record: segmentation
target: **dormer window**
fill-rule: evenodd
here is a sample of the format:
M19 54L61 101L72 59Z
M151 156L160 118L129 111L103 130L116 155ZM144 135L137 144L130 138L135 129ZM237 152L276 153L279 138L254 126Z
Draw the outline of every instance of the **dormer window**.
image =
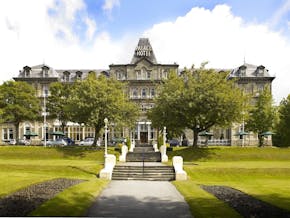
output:
M261 65L258 67L257 68L257 76L263 76L264 75L265 67Z
M126 74L124 72L120 71L119 71L115 74L117 74L117 79L120 80L126 80Z
M82 78L82 72L78 71L76 73L76 79L77 79L81 80Z
M24 77L29 77L30 76L31 68L29 66L25 66L23 69L24 75Z
M49 75L48 71L49 73L49 67L44 65L42 68L42 76L44 77L48 77Z
M63 73L63 81L65 82L69 82L70 78L70 72L66 71L64 72Z
M239 66L238 75L239 76L245 76L246 74L246 68L248 68L244 65L243 64L240 68Z

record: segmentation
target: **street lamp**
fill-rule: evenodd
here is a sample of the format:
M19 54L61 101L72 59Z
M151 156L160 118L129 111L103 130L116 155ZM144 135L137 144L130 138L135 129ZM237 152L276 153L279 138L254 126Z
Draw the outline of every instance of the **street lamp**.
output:
M46 147L46 93L44 89L44 110L43 108L44 112L43 114L44 116L44 122L43 127L44 141L44 147Z
M105 127L105 157L107 157L107 136L108 128L107 130L108 126L107 128L108 120L107 118L106 118L104 119Z

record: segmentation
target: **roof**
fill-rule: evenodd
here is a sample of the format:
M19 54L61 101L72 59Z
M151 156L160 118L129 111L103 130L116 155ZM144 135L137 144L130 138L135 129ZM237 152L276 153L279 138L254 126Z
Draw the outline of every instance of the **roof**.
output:
M154 53L152 47L148 38L140 38L138 44L135 49L133 57L131 61L131 64L135 64L141 59L145 58L149 61L154 64L157 64L157 61Z
M230 74L229 73L229 78L240 78L242 77L247 78L252 77L250 78L257 77L262 77L275 78L269 74L269 70L264 67L266 66L260 65L254 65L246 63L244 63L244 64L232 70Z

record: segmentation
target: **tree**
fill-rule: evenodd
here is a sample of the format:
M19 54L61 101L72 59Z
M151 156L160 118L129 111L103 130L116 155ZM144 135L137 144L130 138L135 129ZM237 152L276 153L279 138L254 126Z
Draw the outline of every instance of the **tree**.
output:
M15 127L16 131L16 140L20 139L19 138L19 126L21 122L29 120L35 120L40 118L40 113L41 109L39 100L36 96L36 92L34 88L26 82L21 82L9 81L4 83L0 87L0 109L2 113L2 118L3 122L13 123Z
M96 145L97 140L100 135L100 131L104 126L104 119L106 118L116 126L121 126L125 124L130 125L134 124L138 115L138 107L134 103L130 102L125 92L125 85L122 83L112 78L108 78L104 76L100 76L96 78L96 76L92 74L82 81L76 81L72 87L69 102L69 107L71 110L71 120L78 123L82 123L95 128L95 138L94 145Z
M198 133L209 129L214 126L227 126L234 122L242 120L242 111L246 97L242 95L242 91L236 87L233 82L226 79L227 73L218 73L211 69L205 69L204 64L198 69L185 70L182 76L171 74L169 78L164 83L159 91L159 95L155 101L155 108L148 114L155 126L159 123L165 126L169 129L180 132L183 128L190 128L193 132L194 146L197 146Z
M288 97L283 99L280 103L278 110L278 122L275 129L276 129L276 133L273 138L273 142L275 142L275 145L278 146L290 146L290 95L289 93Z
M72 85L67 83L55 82L50 85L50 96L48 96L48 101L46 106L49 113L49 117L54 119L57 118L61 123L62 131L64 131L64 127L65 127L70 118L70 110L68 102L70 94L71 87Z
M274 123L275 117L275 109L273 105L273 101L271 93L269 86L266 86L264 90L260 93L256 103L249 113L249 116L246 122L246 129L250 131L252 131L258 134L259 146L263 146L263 143L264 137L262 133L269 131L271 131Z

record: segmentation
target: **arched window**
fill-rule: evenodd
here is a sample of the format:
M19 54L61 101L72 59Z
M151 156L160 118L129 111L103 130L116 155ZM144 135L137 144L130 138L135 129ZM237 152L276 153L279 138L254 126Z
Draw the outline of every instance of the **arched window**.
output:
M152 98L155 97L155 89L153 88L151 88L151 96Z
M133 90L133 98L137 98L138 96L138 90L139 89L135 88Z
M80 79L81 81L82 77L82 74L84 74L80 71L77 71L76 74L76 79Z
M63 73L63 79L65 82L69 82L70 78L70 72L66 71L64 72Z
M142 91L142 95L141 93L142 97L142 98L146 98L147 92L146 93L146 88L143 88Z

